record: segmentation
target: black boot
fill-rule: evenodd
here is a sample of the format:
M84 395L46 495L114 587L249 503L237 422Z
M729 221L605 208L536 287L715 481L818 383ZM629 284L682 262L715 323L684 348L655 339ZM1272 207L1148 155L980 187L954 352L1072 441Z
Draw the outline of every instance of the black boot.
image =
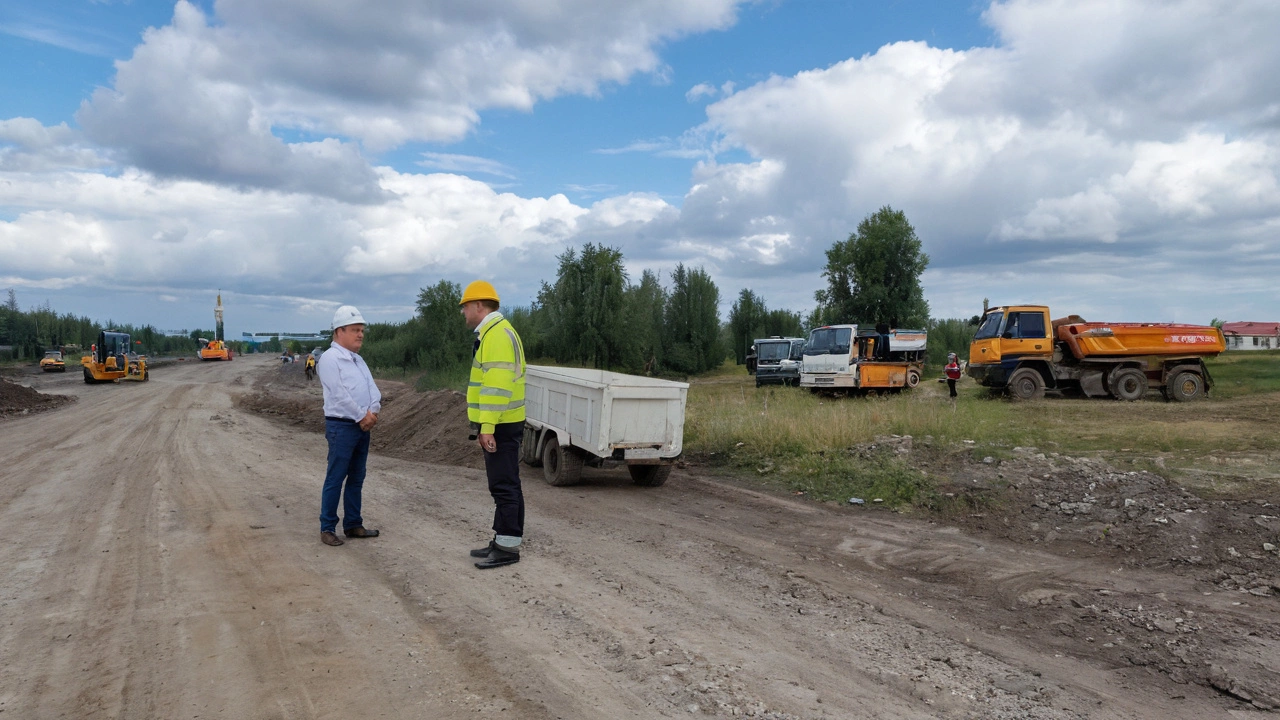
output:
M486 569L499 567L512 564L519 562L520 554L518 551L509 551L501 548L495 544L489 552L485 559L474 564L479 569Z
M470 556L476 558L484 558L488 556L492 550L496 547L496 543L492 539L489 544L482 548L476 549L470 551Z

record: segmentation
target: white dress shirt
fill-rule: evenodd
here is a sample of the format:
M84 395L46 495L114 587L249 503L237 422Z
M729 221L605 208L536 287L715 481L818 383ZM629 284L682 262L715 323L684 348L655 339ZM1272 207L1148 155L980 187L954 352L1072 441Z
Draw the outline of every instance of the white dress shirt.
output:
M317 365L317 370L323 389L325 416L349 419L358 422L364 418L367 412L380 413L381 394L375 383L367 366L359 355L348 350L335 342L321 355Z

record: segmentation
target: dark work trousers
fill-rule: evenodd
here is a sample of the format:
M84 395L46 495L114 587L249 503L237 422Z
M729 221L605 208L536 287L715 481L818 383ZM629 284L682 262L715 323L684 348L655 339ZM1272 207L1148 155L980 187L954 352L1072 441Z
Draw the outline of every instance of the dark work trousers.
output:
M326 418L326 437L329 449L326 475L322 491L322 503L320 517L321 532L332 532L336 530L338 504L341 496L344 505L343 527L347 529L363 525L361 514L362 488L366 473L366 464L370 441L370 433L362 430L357 423L348 419L338 419Z
M951 398L957 397L956 386L957 381L953 379L947 379L947 383L949 387L949 392Z
M496 444L496 452L484 452L485 463L489 489L495 503L493 529L496 535L509 536L519 538L523 537L524 513L524 502L519 474L519 466L524 422L497 424L494 433Z

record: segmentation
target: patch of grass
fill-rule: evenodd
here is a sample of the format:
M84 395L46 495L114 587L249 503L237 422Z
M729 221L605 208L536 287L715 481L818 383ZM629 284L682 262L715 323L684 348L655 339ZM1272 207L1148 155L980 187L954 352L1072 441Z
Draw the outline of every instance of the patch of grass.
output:
M414 380L414 387L416 391L421 392L440 390L456 390L460 392L465 392L470 378L470 366L459 366L454 368L424 372Z
M891 506L922 504L931 499L934 493L932 484L922 472L898 458L886 456L875 456L869 459L853 456L847 453L832 454L808 454L796 456L784 462L777 473L777 481L792 491L803 492L815 500L845 502L854 497L862 498L869 504L878 499Z
M947 398L944 385L926 382L917 389L897 395L838 398L815 395L804 389L772 386L757 389L743 368L691 379L685 425L685 449L691 456L752 474L764 480L824 500L871 496L896 504L932 504L936 499L931 479L897 457L868 460L849 450L888 435L912 435L918 449L926 439L937 449L962 449L973 459L1009 457L1014 446L1036 446L1043 450L1124 458L1168 454L1173 468L1192 458L1223 452L1264 452L1280 450L1280 436L1274 429L1280 421L1280 396L1266 391L1280 362L1280 352L1268 358L1229 359L1222 367L1239 367L1248 396L1222 397L1191 403L1163 402L1156 393L1143 401L1127 403L1104 399L1050 397L1036 402L1016 403L964 382L955 402ZM1221 376L1234 378L1229 369Z
M1280 392L1280 350L1266 350L1262 351L1235 351L1222 354L1205 362L1215 383L1211 391L1213 397L1219 399L1227 399L1265 393Z

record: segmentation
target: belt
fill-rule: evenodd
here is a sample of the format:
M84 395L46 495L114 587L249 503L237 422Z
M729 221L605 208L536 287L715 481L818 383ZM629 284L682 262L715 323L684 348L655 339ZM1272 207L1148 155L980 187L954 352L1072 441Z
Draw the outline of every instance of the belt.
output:
M326 421L331 421L352 424L358 424L358 421L349 418L339 417L325 416Z

